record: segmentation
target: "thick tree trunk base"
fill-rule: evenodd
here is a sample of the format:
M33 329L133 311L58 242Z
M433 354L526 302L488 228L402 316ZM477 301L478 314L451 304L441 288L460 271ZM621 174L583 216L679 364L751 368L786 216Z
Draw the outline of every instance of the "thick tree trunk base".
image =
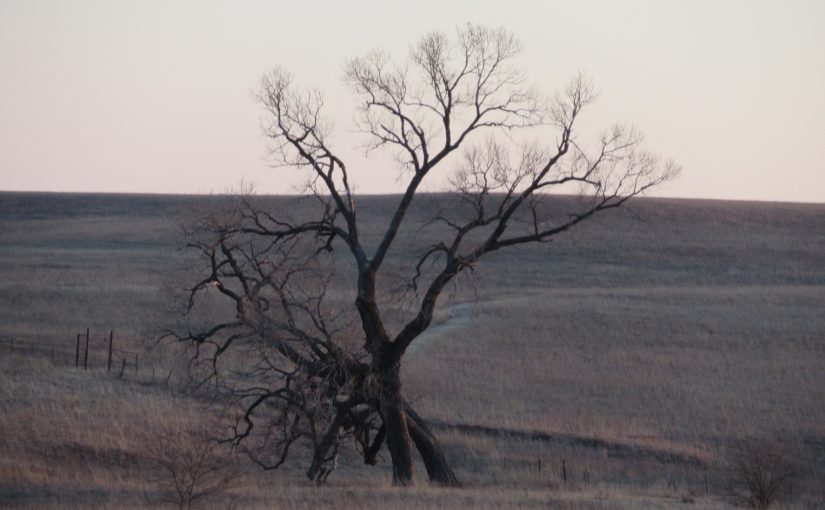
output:
M415 412L409 404L405 404L405 411L407 415L407 423L411 437L424 462L429 479L433 483L443 487L460 487L461 485L450 465L438 441L423 419Z
M380 374L382 381L380 396L380 407L386 435L386 444L391 456L393 472L393 485L402 487L414 485L415 481L413 452L411 438L403 399L401 395L400 368L399 361L395 356L388 355L389 360L382 360Z
M384 351L374 358L373 368L379 387L379 410L383 423L375 441L364 453L365 462L369 464L375 460L376 446L380 449L380 441L384 440L391 456L393 473L393 485L403 487L415 484L413 444L420 454L431 482L443 487L454 487L461 486L438 441L426 423L403 398L401 390L400 369L400 359L391 344L386 344Z

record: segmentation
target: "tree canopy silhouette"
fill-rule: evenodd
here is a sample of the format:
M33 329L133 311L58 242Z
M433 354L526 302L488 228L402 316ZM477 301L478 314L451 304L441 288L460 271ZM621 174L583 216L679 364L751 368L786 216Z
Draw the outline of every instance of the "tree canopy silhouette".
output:
M317 203L311 216L266 210L254 197L238 198L230 208L202 216L189 227L188 244L200 254L202 272L187 295L188 330L173 335L196 348L196 358L210 366L209 378L235 400L237 417L231 440L246 447L255 461L267 470L282 465L297 442L310 446L307 477L322 482L334 467L341 447L348 442L356 446L370 465L385 445L391 457L394 484L414 483L414 450L421 455L431 482L453 486L459 483L432 430L403 395L400 372L405 352L430 325L444 287L491 252L530 243L543 243L601 212L612 209L673 177L679 170L673 162L663 162L642 148L642 136L634 129L617 123L589 143L577 137L576 122L595 97L590 82L576 75L562 92L548 98L529 85L514 61L521 48L514 35L504 30L466 25L451 38L439 32L423 36L400 61L378 51L345 63L345 80L355 94L358 110L357 124L368 140L367 151L391 151L404 186L376 243L365 244L349 169L331 143L331 125L324 116L321 92L295 88L288 73L278 68L263 76L257 97L266 114L264 129L277 165L303 169L308 177L307 194ZM442 232L408 267L414 306L409 317L397 325L387 321L388 304L376 287L387 272L385 263L423 183L437 174L446 177L457 197L456 207L433 214L432 221ZM344 283L350 285L354 302L342 304L331 297L334 268L345 261L350 266ZM573 209L551 215L554 190L577 194ZM222 300L231 303L232 314L203 312Z

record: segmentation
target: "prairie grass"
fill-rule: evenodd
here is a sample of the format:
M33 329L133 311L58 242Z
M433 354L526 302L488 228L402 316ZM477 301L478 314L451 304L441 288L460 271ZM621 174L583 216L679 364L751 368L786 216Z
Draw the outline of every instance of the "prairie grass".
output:
M301 458L275 474L248 469L235 491L214 502L214 508L726 508L721 467L727 450L754 435L775 435L794 447L803 470L787 508L819 508L825 489L825 205L641 199L629 211L601 218L548 245L494 254L477 265L475 278L462 278L442 303L435 325L415 343L404 364L406 392L435 427L466 489L443 490L422 486L406 491L390 488L387 454L379 468L366 468L348 453L326 487L317 488L303 481ZM161 328L179 320L170 293L188 262L178 222L194 207L218 207L221 197L195 197L2 193L0 205L0 506L48 508L99 507L150 507L157 489L146 472L147 439L153 429L207 413L198 399L163 384L181 354L166 347L143 351ZM451 207L449 196L424 195L417 199L406 234L393 252L382 290L390 298L410 275L406 263L442 233L424 225L430 211ZM359 211L367 244L376 243L393 197L363 198ZM116 348L140 351L141 370L120 377L104 370L109 329L115 330ZM76 334L91 328L90 371L73 368ZM11 339L57 350L56 360L6 348ZM411 313L410 307L387 305L397 324ZM332 292L341 303L351 302L351 290L344 285ZM287 198L261 197L272 208L288 207ZM341 282L352 276L342 263Z

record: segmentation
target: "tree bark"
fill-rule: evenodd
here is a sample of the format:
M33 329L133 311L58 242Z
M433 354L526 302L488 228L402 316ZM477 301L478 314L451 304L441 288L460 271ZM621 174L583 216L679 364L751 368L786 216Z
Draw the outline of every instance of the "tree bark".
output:
M380 403L381 413L386 433L386 443L391 457L393 469L393 484L399 486L406 486L413 485L415 480L411 437L408 425L407 415L404 409L404 403L401 393L400 368L400 361L391 350L386 348L378 360L376 374L379 380L380 388Z
M407 415L407 422L411 437L424 462L430 481L444 487L457 487L461 485L451 467L437 439L427 425L425 420L420 417L409 404L405 402L405 411Z
M386 437L386 430L384 425L382 424L373 441L364 452L364 462L368 465L377 465L377 456L384 444Z

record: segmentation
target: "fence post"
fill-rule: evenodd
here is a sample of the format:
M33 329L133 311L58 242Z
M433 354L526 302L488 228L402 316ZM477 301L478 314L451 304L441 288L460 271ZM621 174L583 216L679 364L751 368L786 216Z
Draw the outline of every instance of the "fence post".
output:
M88 369L88 365L89 343L89 328L87 328L86 335L85 351L84 360L84 369Z
M111 368L112 360L113 336L113 330L110 330L110 334L108 351L107 372L110 372Z
M81 334L79 333L77 334L76 351L76 362L75 364L76 368L79 367L79 362L80 344Z
M566 461L564 458L562 461L562 470L563 480L566 484L567 480Z
M123 358L122 359L122 365L121 370L119 376L121 379L123 376L123 374L125 370L126 365L126 361L125 357Z

